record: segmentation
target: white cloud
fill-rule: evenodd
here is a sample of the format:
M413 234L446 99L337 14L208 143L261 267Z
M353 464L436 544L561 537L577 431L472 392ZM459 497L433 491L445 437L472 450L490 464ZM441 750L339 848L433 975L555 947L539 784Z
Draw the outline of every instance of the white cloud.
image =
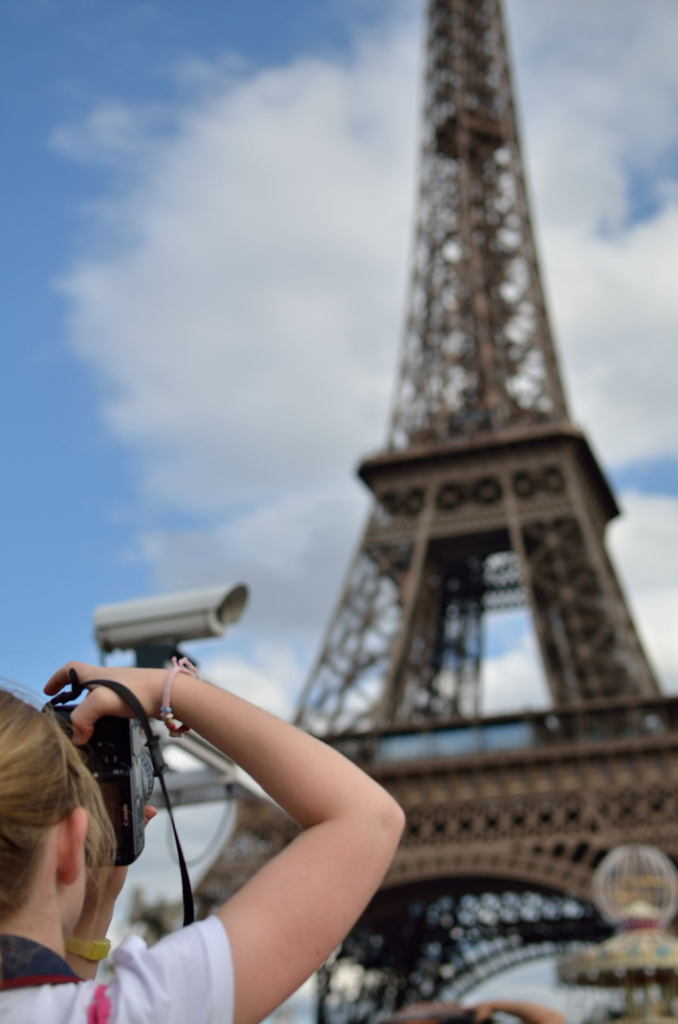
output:
M263 642L255 647L254 651L247 659L231 654L212 655L205 658L201 666L205 676L212 682L284 719L290 719L294 710L289 701L289 694L299 683L300 667L290 647Z
M104 410L112 430L137 448L143 463L145 489L171 506L222 508L236 502L347 475L358 452L383 438L404 288L413 154L411 142L416 102L415 54L409 22L395 24L387 38L368 42L346 63L303 60L237 80L182 113L175 135L159 139L127 195L103 205L105 233L115 222L114 249L102 258L83 259L61 282L72 303L73 345L98 371L104 387ZM83 128L82 152L101 143L97 128L105 118L93 116Z
M675 53L678 37L673 0L654 0L643 9L643 18L639 20L636 0L603 0L593 5L584 0L553 2L536 12L531 0L507 0L509 28L516 59L518 83L529 132L528 149L539 162L534 184L539 191L560 166L561 184L572 183L573 214L590 213L589 198L605 202L605 193L590 189L601 179L587 177L599 163L617 170L615 177L632 167L649 169L654 177L658 172L657 161L675 142L674 108L678 86L675 75ZM578 168L586 177L571 179ZM553 170L545 172L549 160Z
M573 228L554 231L548 246L555 253L551 264L556 285L553 305L564 343L565 362L577 418L583 422L605 461L620 464L642 458L678 454L674 380L678 371L678 348L676 338L678 319L678 293L671 272L678 238L678 203L668 204L654 220L636 225L616 238L589 237Z
M675 405L671 384L678 372L678 295L673 268L678 237L678 197L676 193L678 138L674 113L678 102L678 81L675 70L678 25L672 0L658 0L644 8L641 20L634 0L607 3L551 3L537 19L533 5L525 0L510 0L508 6L518 58L517 76L525 118L527 156L555 328L575 414L583 422L606 461L618 463L659 454L678 454Z
M357 540L366 498L357 488L336 487L323 490L304 490L277 497L214 528L177 533L160 529L140 537L140 556L154 566L159 589L166 591L223 582L245 582L250 589L250 601L234 636L244 632L274 641L301 645L308 658L329 615L353 547Z
M145 140L148 132L158 122L159 110L132 110L119 100L104 100L90 111L83 125L61 125L54 130L50 139L52 146L64 156L86 163L92 162L122 166L146 152Z
M483 668L483 710L487 713L496 713L509 712L518 708L542 708L548 705L548 697L533 633L529 630L520 637L519 645L515 649L497 657L487 659Z
M678 621L678 498L629 492L622 495L623 516L611 527L610 546L618 565L621 578L629 592L632 607L642 640L663 688L670 692L678 692L678 643L676 625Z

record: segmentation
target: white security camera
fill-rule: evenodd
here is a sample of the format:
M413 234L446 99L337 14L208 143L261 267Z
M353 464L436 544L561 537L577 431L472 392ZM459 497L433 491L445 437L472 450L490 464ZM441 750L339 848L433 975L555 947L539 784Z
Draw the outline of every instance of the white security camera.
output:
M244 583L198 589L98 606L94 613L95 637L101 650L107 652L117 649L130 649L153 644L177 644L182 641L221 636L228 625L239 619L247 602L248 590Z

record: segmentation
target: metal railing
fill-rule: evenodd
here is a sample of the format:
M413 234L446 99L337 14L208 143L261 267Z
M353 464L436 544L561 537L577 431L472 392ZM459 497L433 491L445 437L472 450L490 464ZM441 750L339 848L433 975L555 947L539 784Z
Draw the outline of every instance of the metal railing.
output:
M558 745L592 744L627 739L645 739L678 734L678 697L658 697L641 699L625 697L555 708L474 719L455 718L443 722L423 723L419 726L395 726L367 733L346 733L323 738L353 760L371 763L389 763L515 751Z

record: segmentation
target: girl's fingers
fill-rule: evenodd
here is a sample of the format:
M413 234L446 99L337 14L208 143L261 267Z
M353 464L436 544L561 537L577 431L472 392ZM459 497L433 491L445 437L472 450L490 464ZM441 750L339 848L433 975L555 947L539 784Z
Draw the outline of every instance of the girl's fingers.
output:
M157 809L151 805L145 805L143 810L144 816L144 823L146 827L149 823L158 813Z
M68 665L61 668L51 676L43 688L45 693L49 695L55 695L69 682L68 673L70 668L75 666Z
M54 673L47 682L44 687L44 692L50 695L54 695L66 686L70 685L71 681L70 674L71 670L76 671L79 682L85 684L90 680L100 676L102 670L95 666L80 662L79 661L70 662L63 666Z
M82 702L75 707L71 714L71 722L74 732L74 743L79 744L86 743L91 737L96 722L101 718L108 715L129 715L130 711L121 699L116 694L104 687L93 687Z
M106 680L117 682L132 690L145 709L148 715L152 717L158 713L163 683L167 673L165 669L151 669L135 667L102 667L75 661L67 664L52 675L45 685L44 692L52 696L70 684L69 672L75 671L79 682L86 687L95 681ZM103 714L110 714L131 717L128 706L108 689L112 702L106 706L108 710L99 712L98 718ZM82 725L91 724L86 717L79 720ZM95 688L91 692L96 693L104 688Z

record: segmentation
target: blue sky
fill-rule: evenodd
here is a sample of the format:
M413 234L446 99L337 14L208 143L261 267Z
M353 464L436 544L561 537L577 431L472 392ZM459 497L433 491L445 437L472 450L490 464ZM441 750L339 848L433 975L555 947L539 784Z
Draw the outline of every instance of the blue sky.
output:
M238 578L252 585L252 605L227 640L198 650L211 676L281 712L288 712L317 646L366 510L366 498L352 475L359 457L383 444L404 305L414 189L422 9L418 0L215 1L4 0L0 7L2 238L3 479L1 675L35 687L68 658L93 658L92 611L97 604ZM609 530L610 547L653 660L667 688L678 690L678 453L675 390L678 373L676 259L678 247L678 25L672 0L619 0L507 0L507 10L538 235L551 314L573 410L618 488L624 517ZM507 631L487 671L487 706L544 699L529 633Z
M68 349L67 307L54 284L74 258L88 232L87 206L115 184L107 168L65 160L49 142L58 125L86 117L93 105L111 96L129 102L171 102L176 91L171 67L185 56L196 52L209 61L231 48L255 63L284 59L292 48L309 45L310 22L333 20L329 10L314 19L315 4L298 4L299 18L287 22L279 5L248 5L246 18L240 4L207 4L201 18L181 4L124 3L107 5L70 1L3 4L0 63L2 106L4 226L2 247L4 400L2 408L4 478L9 484L4 512L2 672L27 684L38 683L71 648L87 647L92 606L100 601L152 590L144 564L124 556L130 533L149 513L135 504L134 452L109 435L99 416L97 383L90 369ZM268 19L274 31L261 35L260 18Z
M4 508L2 672L9 677L36 686L60 662L78 652L91 657L90 614L96 604L163 589L136 544L141 531L205 523L203 511L178 502L155 502L142 493L143 458L133 440L108 429L100 407L111 382L73 349L69 318L74 310L58 284L78 260L115 247L114 231L98 223L99 205L135 186L139 154L115 150L115 141L82 157L62 150L56 139L104 109L134 108L147 117L151 148L173 134L182 110L201 99L200 68L191 83L190 63L233 67L245 81L265 69L306 57L348 61L357 31L378 21L386 6L380 3L204 4L189 9L183 4L60 2L4 3L1 40L4 230L0 250L5 284L2 315L5 394L2 410L4 477L10 483ZM167 404L182 402L179 392L168 392ZM214 469L227 476L228 465Z

